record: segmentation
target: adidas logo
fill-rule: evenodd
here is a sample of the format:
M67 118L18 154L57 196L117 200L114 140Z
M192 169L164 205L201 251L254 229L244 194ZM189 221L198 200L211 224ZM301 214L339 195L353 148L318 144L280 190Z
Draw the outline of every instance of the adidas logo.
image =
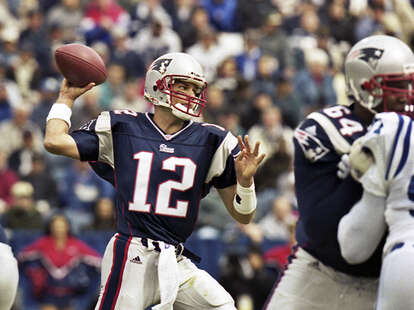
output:
M139 256L137 256L129 261L132 263L141 264L142 264L142 262Z

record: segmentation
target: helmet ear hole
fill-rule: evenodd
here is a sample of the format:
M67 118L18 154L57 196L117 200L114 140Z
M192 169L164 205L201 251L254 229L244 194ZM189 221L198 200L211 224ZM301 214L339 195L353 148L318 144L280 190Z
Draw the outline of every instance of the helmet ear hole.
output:
M158 89L156 85L154 85L153 88L154 93L156 90L157 92L157 88Z

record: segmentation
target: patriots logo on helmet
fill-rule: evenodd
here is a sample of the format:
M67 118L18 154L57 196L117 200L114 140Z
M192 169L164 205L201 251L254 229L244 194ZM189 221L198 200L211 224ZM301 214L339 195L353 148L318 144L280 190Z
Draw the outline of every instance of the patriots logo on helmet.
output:
M163 58L154 62L151 68L151 70L155 70L163 74L166 72L167 68L170 64L172 60L172 59Z
M312 162L314 162L326 155L330 150L324 146L319 139L315 137L312 133L313 133L314 129L310 127L303 130L299 129L295 129L294 136L299 144L303 151L305 156Z
M371 67L371 68L375 70L378 64L379 59L381 58L384 52L384 49L372 48L364 48L360 50L357 51L359 52L356 56L360 59L368 63Z

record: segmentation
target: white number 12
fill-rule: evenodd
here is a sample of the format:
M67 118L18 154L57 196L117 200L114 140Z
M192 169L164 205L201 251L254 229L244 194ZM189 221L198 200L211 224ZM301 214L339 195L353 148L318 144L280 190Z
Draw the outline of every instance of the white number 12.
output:
M171 194L172 190L185 191L193 187L194 183L197 165L189 158L172 156L162 161L162 170L175 171L178 165L182 167L182 177L181 182L169 180L159 184L156 196L155 208L154 210L155 214L177 217L185 217L187 213L189 201L179 200L176 202L176 206L170 206ZM147 202L150 179L153 157L153 153L143 151L134 154L133 158L138 161L134 188L133 201L129 203L129 211L151 213L151 204Z

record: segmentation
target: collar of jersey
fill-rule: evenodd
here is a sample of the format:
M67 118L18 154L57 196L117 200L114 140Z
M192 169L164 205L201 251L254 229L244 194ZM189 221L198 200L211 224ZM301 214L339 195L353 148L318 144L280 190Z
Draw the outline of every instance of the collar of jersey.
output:
M187 124L181 129L175 133L173 134L166 134L163 130L159 128L152 118L153 114L147 113L144 114L152 126L156 129L163 138L168 141L173 139L173 138L177 136L183 132L193 124L193 121L191 120L187 121Z

